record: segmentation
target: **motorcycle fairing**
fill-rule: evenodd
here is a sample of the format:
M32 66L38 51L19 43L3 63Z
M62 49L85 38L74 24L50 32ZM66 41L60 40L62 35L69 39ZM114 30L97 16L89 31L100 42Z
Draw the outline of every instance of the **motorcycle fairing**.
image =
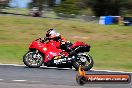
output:
M51 41L47 43L43 43L35 41L34 40L30 46L30 49L36 49L43 53L44 58L44 62L48 62L49 61L55 57L61 55L65 55L66 56L69 54L65 52L64 52L60 49L59 48L60 43L55 41Z
M85 42L80 42L78 41L74 43L73 44L71 47L71 48L75 48L79 46L91 46L87 44L83 43Z

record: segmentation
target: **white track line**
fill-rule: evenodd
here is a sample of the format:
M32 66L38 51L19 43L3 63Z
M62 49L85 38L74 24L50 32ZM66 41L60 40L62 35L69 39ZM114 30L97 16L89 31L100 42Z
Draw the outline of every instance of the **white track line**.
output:
M4 64L0 63L0 65L10 66L8 65L15 66L25 66L25 65L13 64Z
M5 79L0 79L0 81L3 81Z
M17 65L15 64L4 64L0 63L0 65Z
M97 71L103 71L110 72L114 72L127 73L132 73L132 72L119 71L106 70L98 70L92 69L90 70ZM0 66L1 65L9 66L7 65L16 66L21 66L19 67L24 66L26 65L24 65L12 64L1 64L0 62ZM53 69L58 67L53 67L41 66L42 67L49 68L53 68ZM65 69L65 68L64 67L64 69ZM73 69L74 69L74 68L73 67Z
M132 72L128 72L122 71L118 71L106 70L98 70L92 69L90 70L97 71L103 71L110 72L114 72L125 73L132 73Z
M26 65L19 65L15 64L12 66L21 66L19 67L24 66Z
M28 80L13 80L11 81L18 82L26 82Z

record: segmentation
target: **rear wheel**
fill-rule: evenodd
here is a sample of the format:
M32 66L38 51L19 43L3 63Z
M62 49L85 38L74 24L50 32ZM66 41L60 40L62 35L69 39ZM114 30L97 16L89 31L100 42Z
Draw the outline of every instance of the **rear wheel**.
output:
M40 67L43 63L43 56L39 53L35 54L37 53L33 53L36 51L28 51L23 57L23 61L25 65L32 68L36 68Z
M73 63L73 67L77 70L78 70L80 65L82 66L85 71L86 71L90 70L93 66L94 63L92 58L88 53L88 55L84 53L79 53L78 56L78 60Z

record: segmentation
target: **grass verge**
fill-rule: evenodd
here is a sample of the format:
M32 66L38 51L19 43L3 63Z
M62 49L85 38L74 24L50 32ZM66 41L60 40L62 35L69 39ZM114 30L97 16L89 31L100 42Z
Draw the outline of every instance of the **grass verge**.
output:
M16 16L18 17L12 16L2 16L1 14L0 19L0 63L10 63L23 64L22 59L23 55L28 51L28 46L32 40L33 40L39 37L43 37L47 29L52 28L54 28L70 41L74 42L75 41L82 41L91 44L91 49L90 53L93 58L95 63L94 68L95 69L104 69L117 70L132 71L131 69L132 65L132 57L131 53L132 51L132 32L131 27L122 26L118 25L107 25L107 26L96 24L90 23L83 21L76 21L60 20L54 19L38 18L28 17Z

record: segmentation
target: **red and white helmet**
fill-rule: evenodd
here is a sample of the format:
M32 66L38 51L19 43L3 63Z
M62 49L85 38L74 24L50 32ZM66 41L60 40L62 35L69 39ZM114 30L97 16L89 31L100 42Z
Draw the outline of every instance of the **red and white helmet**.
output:
M59 32L58 34L54 29L49 29L46 33L46 37L48 37L52 38L60 36Z

